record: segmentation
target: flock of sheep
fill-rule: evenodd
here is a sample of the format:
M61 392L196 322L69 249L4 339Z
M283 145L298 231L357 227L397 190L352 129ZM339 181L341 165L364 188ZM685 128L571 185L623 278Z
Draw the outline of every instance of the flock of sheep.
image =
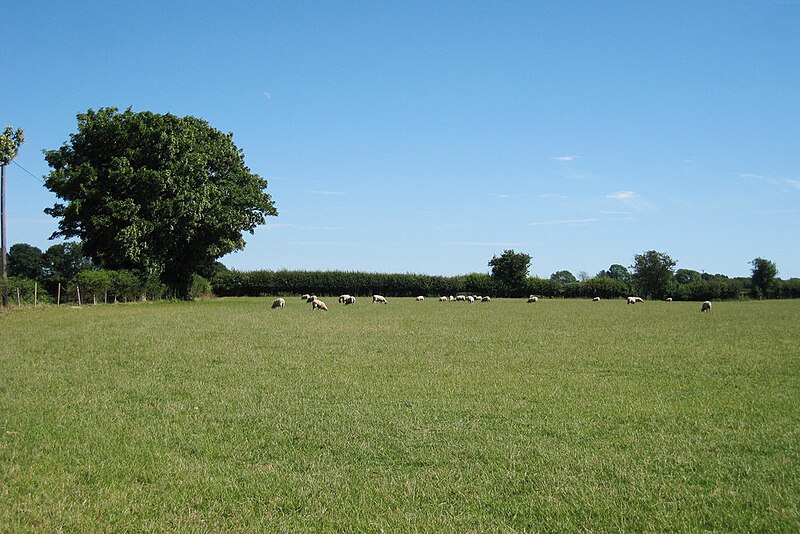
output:
M490 296L466 295L451 296L440 296L438 301L445 302L456 302L461 301L470 303L479 302L491 302ZM323 301L318 299L315 295L305 294L300 297L301 299L312 305L312 310L318 310L328 311L328 307ZM338 297L338 302L345 305L355 304L357 298L348 294L344 294ZM283 309L286 304L285 298L276 298L273 302L271 308L278 308ZM372 303L377 303L388 304L387 299L381 295L373 295L372 299ZM633 304L645 302L641 297L633 296L627 297L627 304ZM711 301L704 301L701 306L701 312L711 311ZM531 294L526 302L531 303L538 303L539 297ZM420 302L425 300L425 296L417 296L415 300ZM594 297L591 301L596 302L600 301L600 297ZM672 302L672 298L667 298L666 302Z

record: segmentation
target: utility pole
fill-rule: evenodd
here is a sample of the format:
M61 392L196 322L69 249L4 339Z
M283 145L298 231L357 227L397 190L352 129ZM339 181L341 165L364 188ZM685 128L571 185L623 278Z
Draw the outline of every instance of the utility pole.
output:
M11 126L8 126L0 136L0 236L2 251L2 283L2 305L4 308L8 306L8 289L7 270L6 247L6 220L5 197L5 167L18 155L19 147L24 141L23 130L18 128L15 132Z
M6 241L6 232L5 185L5 163L0 168L0 233L2 245L2 282L0 282L2 286L2 304L3 308L8 307L8 291L7 268Z

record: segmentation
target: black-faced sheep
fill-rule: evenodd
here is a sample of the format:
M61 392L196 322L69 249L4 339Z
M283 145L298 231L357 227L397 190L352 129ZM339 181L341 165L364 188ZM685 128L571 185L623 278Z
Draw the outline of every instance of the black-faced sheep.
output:
M388 303L385 297L381 295L373 295L373 303L381 303L388 304Z
M529 303L534 303L538 302L539 298L537 296L531 295L530 295L527 301Z
M325 311L329 311L327 306L323 301L316 299L311 302L312 306L312 311L315 310L320 309Z
M706 301L702 303L701 308L701 312L709 311L710 312L712 308L712 304L710 301Z
M348 296L346 300L344 302L345 305L351 304L355 304L356 300L357 299L353 296Z
M278 308L283 309L285 306L285 299L283 298L276 298L272 303L271 308L273 309Z

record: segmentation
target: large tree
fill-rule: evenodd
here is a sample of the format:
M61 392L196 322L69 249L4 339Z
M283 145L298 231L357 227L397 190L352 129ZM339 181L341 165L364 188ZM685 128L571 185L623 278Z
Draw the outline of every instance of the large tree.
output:
M704 279L702 273L694 270L688 269L679 269L675 272L674 277L675 281L679 284L687 284L696 282L700 281Z
M751 279L753 291L759 299L767 296L770 287L774 284L778 271L775 263L769 260L760 257L752 260L751 265L753 266Z
M551 274L550 280L564 284L577 282L577 278L568 270L561 270Z
M270 215L277 215L272 199L265 191L268 182L245 167L243 153L233 142L232 135L219 132L202 119L147 112L119 111L114 107L78 114L78 129L61 148L44 152L51 170L44 184L63 201L45 211L59 219L59 231L52 236L80 237L85 253L105 268L138 270L149 275L156 274L179 295L185 296L192 274L209 269L216 259L230 252L244 248L243 231L253 232Z
M45 277L54 288L59 283L65 284L81 271L97 269L92 260L83 254L83 245L79 242L65 242L50 246L43 254Z
M19 276L37 280L42 279L45 264L44 255L42 251L37 247L24 243L18 243L11 246L8 252L8 271L11 276Z
M633 278L636 285L643 295L655 299L661 299L666 296L670 283L673 278L673 271L677 262L665 253L661 253L654 250L651 250L634 256L633 274Z
M500 257L494 256L487 264L491 267L491 276L500 290L507 295L521 294L524 289L532 259L530 255L523 253L517 253L513 250L505 250Z

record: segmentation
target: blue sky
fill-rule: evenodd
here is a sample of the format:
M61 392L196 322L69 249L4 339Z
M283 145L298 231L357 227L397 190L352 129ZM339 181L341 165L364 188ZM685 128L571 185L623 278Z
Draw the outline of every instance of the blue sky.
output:
M592 274L614 263L630 265L635 254L652 249L669 254L682 268L749 277L753 257L774 260L783 279L800 274L800 1L704 2L597 1L529 2L6 2L0 50L2 126L23 127L27 139L16 162L7 168L8 244L24 242L46 249L57 222L42 211L57 200L41 183L48 170L41 150L58 148L75 130L77 113L108 106L199 117L233 136L252 171L266 178L280 214L246 237L248 247L221 260L230 267L241 269L336 269L449 275L488 271L487 261L509 248L533 256L531 274L546 277L561 269Z

